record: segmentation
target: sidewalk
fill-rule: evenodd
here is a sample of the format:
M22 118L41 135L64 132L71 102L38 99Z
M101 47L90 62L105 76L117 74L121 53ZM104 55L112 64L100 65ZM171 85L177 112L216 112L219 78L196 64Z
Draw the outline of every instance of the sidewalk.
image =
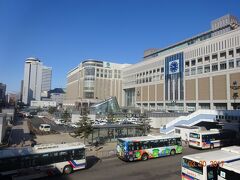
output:
M86 149L86 155L89 156L95 156L99 158L103 158L114 157L116 154L116 148L117 142L109 142L111 143L107 143L101 146L95 147L91 146L87 146Z

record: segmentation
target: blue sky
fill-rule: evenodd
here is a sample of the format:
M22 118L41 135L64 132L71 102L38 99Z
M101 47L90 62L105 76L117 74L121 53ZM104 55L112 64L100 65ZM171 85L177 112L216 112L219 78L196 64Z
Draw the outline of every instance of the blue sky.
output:
M87 58L91 58L119 63L135 63L142 59L144 49L152 48L162 48L210 29L210 22L215 19L228 13L232 14L240 18L240 0L171 0L169 1L159 0L58 0L0 0L0 82L6 83L8 91L20 91L20 82L23 78L24 62L27 57L37 57L41 59L44 64L53 68L53 80L52 87L66 87L66 75L69 70L77 65L83 60Z

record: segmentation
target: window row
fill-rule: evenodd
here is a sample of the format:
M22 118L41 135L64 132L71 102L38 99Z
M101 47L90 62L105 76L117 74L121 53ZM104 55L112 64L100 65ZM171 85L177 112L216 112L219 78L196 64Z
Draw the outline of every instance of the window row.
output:
M151 70L144 72L139 73L135 76L138 78L139 78L146 75L147 76L153 74L162 72L160 73L164 73L164 67L160 67L162 68L159 68Z
M211 55L211 59L214 61L221 59L226 59L227 57L230 58L228 57L232 58L234 57L234 53L233 49L232 49L228 51L228 53L225 51L219 53L219 55L216 53ZM206 56L204 58L202 57L195 59L189 60L191 61L187 60L185 63L185 67L196 66L197 62L198 64L202 64L204 62L202 61L209 62L210 62L210 55ZM237 54L240 55L240 48L237 48L236 51Z
M222 62L219 63L221 64L215 63L214 63L211 65L205 65L204 67L202 66L194 67L190 69L185 69L185 76L195 75L197 74L208 73L212 71L213 72L220 70L226 70L227 68L230 69L237 67L240 67L240 58L236 60L236 65L234 64L234 60L230 60L228 61L228 65L227 67L227 63L226 61Z
M202 47L197 48L186 53L185 52L185 56L187 59L205 55L211 53L216 53L218 51L224 50L229 48L233 48L235 46L239 46L240 44L240 38L239 36L235 36L228 39L213 43L206 45Z

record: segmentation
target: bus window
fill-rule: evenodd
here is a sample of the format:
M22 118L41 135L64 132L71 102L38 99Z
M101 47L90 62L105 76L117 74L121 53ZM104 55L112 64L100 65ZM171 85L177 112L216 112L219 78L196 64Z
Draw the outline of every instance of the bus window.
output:
M134 151L134 146L132 142L128 142L128 151Z
M169 139L169 145L172 146L176 145L176 139Z
M165 141L166 140L162 139L160 140L159 141L159 147L164 147L165 145Z
M145 142L142 142L142 148L144 149L148 149L149 147L149 143L147 141L143 141Z
M140 142L134 142L134 150L141 150L142 149L141 144Z
M212 167L208 166L207 169L207 179L210 180L217 180L217 169L219 168L215 167Z
M200 174L203 174L203 166L196 162L191 160L189 160L185 158L183 158L182 162L182 166L185 168L193 171Z
M191 138L200 139L200 135L196 133L190 133L190 135L189 135Z
M177 138L176 141L176 145L181 146L182 144L181 138Z

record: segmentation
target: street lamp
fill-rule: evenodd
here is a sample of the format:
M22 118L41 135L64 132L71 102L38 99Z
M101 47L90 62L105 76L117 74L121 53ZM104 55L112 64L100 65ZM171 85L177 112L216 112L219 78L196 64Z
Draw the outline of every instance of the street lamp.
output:
M238 90L240 89L240 85L239 87L237 81L233 81L233 85L229 87L232 89L233 89L233 96L232 96L234 100L234 104L233 105L235 110L236 108L236 100L238 97Z

